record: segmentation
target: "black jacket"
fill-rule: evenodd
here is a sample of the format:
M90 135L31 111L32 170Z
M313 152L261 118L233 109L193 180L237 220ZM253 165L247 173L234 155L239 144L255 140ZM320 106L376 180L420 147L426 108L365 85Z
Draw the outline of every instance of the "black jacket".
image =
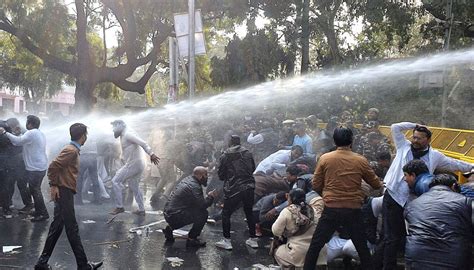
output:
M407 261L423 265L422 269L471 269L472 237L473 229L471 217L472 211L471 200L461 194L453 192L447 186L436 186L408 204L405 209L405 217L408 223L408 232L405 256Z
M203 192L202 185L192 176L188 176L179 183L171 194L164 208L164 215L170 216L174 214L178 214L184 210L191 210L189 211L205 209L211 205L213 201L213 199L209 197L205 198Z
M251 188L255 188L255 181L253 174L256 168L252 154L245 148L239 145L228 148L221 156L218 169L218 175L220 179L224 181L224 194L226 198L230 198L243 191Z

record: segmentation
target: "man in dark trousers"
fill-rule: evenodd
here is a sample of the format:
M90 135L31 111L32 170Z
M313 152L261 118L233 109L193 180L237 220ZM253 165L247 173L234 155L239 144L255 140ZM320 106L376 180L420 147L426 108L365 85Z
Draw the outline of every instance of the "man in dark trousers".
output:
M333 234L339 226L343 226L347 231L358 253L361 263L361 269L372 269L371 256L367 244L367 239L363 222L361 208L363 202L364 196L361 185L362 179L375 189L381 188L381 182L374 172L366 158L356 153L352 152L351 147L353 140L353 133L350 128L340 127L334 130L333 136L334 142L337 148L336 150L325 154L320 157L313 179L313 189L320 194L322 194L325 206L313 236L305 258L304 269L315 269L318 256L321 249L331 238Z
M209 192L207 198L204 198L203 190L202 186L207 186L208 175L207 168L199 166L194 168L193 174L185 178L179 183L171 194L164 208L164 215L165 219L168 224L163 232L168 243L174 242L173 231L189 224L193 224L191 229L189 232L186 247L204 247L207 243L198 239L198 238L207 220L208 214L207 208L212 204L217 194L215 190Z
M245 243L252 248L258 248L257 239L255 233L255 221L253 215L252 209L254 202L254 198L255 180L253 176L256 166L252 154L246 149L240 145L240 137L236 135L232 135L229 144L229 148L221 155L218 170L218 175L220 179L224 181L224 207L222 213L222 222L224 239L216 243L216 246L228 250L232 250L232 245L230 237L230 231L231 227L230 218L233 212L239 208L242 202L243 208L246 216L250 237Z
M87 139L87 128L84 124L75 123L70 128L71 143L65 146L58 156L50 164L48 170L48 174L51 198L55 203L53 223L51 223L47 239L42 253L35 267L35 270L47 269L51 269L48 263L50 257L64 227L65 227L68 240L73 250L77 264L77 269L82 270L97 269L102 266L103 262L95 263L88 262L84 249L81 242L78 226L75 216L74 203L74 195L76 192L76 184L79 171L79 161L80 149Z

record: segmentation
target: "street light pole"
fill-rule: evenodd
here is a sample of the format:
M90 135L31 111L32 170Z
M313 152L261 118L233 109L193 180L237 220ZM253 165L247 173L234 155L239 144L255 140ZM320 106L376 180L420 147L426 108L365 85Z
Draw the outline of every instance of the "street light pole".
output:
M189 13L188 11L189 19L189 39L188 54L189 74L188 72L189 78L188 82L189 90L189 98L192 99L194 98L195 90L195 0L189 0L188 5Z

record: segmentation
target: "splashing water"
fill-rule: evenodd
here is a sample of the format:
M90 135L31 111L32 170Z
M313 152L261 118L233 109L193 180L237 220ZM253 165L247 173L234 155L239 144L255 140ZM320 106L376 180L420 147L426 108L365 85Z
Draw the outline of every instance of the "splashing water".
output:
M185 101L175 104L169 104L160 109L151 109L144 112L122 115L101 115L94 113L57 126L52 128L44 129L50 144L63 140L67 138L69 125L75 122L85 123L89 128L91 134L106 134L113 139L110 122L115 119L120 118L142 134L146 134L151 130L158 127L167 127L186 124L196 120L203 121L203 125L230 118L241 118L247 113L261 113L266 108L282 108L287 105L290 100L303 100L306 104L319 103L314 94L355 86L364 86L368 85L382 88L391 82L401 89L405 80L426 72L441 72L446 69L458 66L471 66L474 62L474 49L467 50L436 54L431 56L393 61L350 70L327 72L321 72L285 79L267 82L240 90L228 91L202 100Z

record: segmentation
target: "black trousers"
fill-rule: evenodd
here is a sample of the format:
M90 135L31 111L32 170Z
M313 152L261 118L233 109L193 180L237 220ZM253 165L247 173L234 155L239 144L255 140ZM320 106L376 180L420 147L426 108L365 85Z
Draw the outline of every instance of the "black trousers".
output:
M239 208L241 203L243 204L243 208L247 221L250 237L255 237L255 221L252 208L254 203L254 189L248 189L243 191L242 191L229 198L224 198L224 205L222 213L222 218L223 234L225 238L230 238L231 222L230 218L233 212L234 212Z
M194 209L185 210L174 213L169 215L165 213L165 219L168 224L173 230L178 229L189 224L193 224L193 225L188 235L189 238L196 239L201 233L203 228L206 223L208 215L208 211L205 209L198 210Z
M88 261L81 242L78 225L75 216L73 191L67 188L59 187L59 198L55 203L53 220L51 224L44 248L39 260L38 263L43 264L47 263L64 228L65 228L67 237L75 256L78 269L89 269L87 263Z
M0 168L0 207L2 207L4 212L10 209L8 189L8 183L7 170L2 168Z
M32 206L33 204L31 194L28 187L27 181L25 177L25 171L26 173L24 162L21 156L16 156L9 160L8 165L8 180L9 188L8 190L9 194L9 198L10 206L12 203L12 198L14 194L15 186L15 182L17 186L22 200L22 201L25 206Z
M81 155L80 160L80 166L79 175L77 181L77 193L78 199L82 201L82 195L84 186L85 176L88 175L92 182L94 196L94 200L98 201L100 198L100 191L98 174L97 161L97 154L86 154ZM86 191L89 189L86 187Z
M361 263L361 269L372 269L371 256L367 244L367 239L363 222L361 209L335 208L325 207L313 236L305 258L304 270L315 269L318 256L321 249L331 238L338 227L343 226L349 235L359 255Z
M26 179L28 183L30 192L33 198L35 210L35 215L38 215L49 216L49 215L46 208L41 190L41 185L44 177L46 173L46 171L26 171L25 174Z
M384 269L388 270L397 268L397 254L402 245L406 236L405 224L404 219L403 213L404 209L393 199L387 190L384 195L383 202L382 206L384 243L383 248L383 265Z

